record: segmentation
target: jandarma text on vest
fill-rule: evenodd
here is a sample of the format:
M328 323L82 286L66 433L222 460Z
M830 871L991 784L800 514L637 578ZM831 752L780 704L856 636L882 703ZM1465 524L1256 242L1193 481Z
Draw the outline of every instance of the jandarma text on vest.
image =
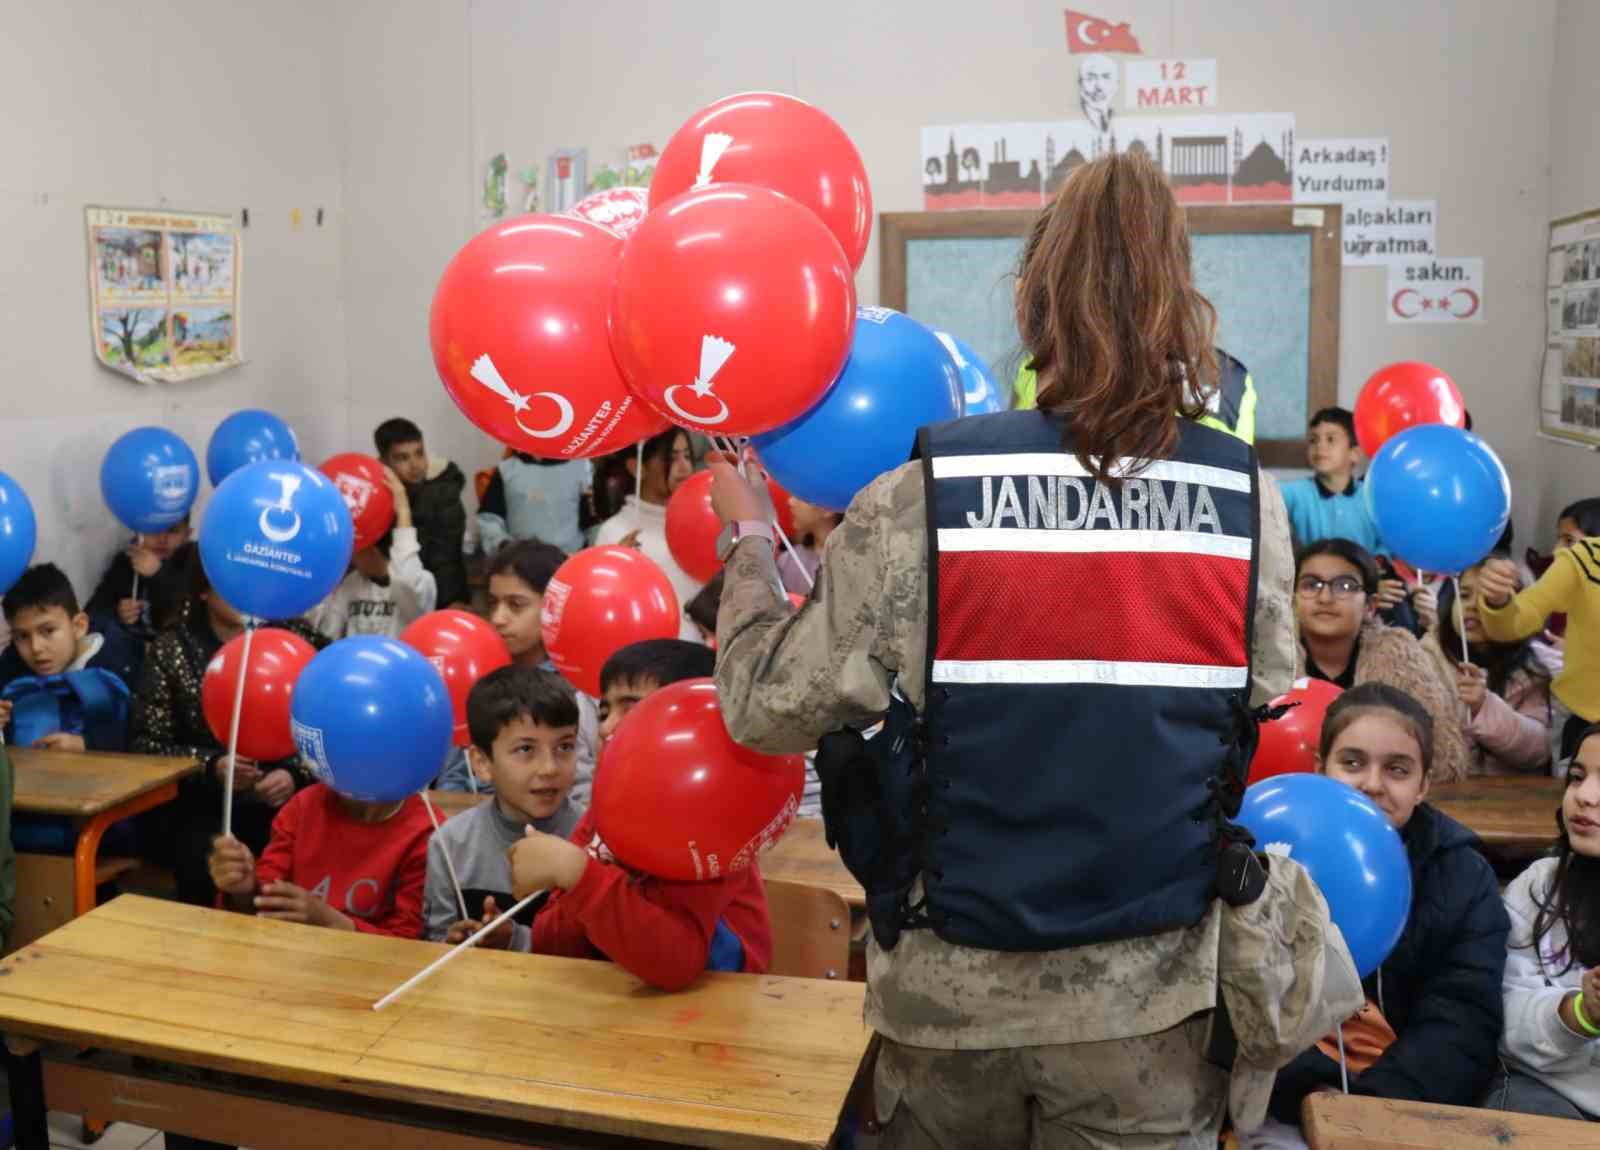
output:
M965 511L969 527L1074 530L1140 530L1223 533L1208 485L1135 478L1122 479L1118 490L1094 481L1055 475L1032 475L1024 477L982 476L982 511ZM1019 479L1026 481L1019 492Z

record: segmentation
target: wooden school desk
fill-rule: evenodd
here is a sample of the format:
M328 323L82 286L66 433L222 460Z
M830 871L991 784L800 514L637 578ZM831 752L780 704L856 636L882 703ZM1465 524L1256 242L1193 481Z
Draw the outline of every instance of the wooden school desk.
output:
M1482 838L1486 852L1498 862L1515 863L1526 862L1555 846L1558 836L1555 814L1559 808L1566 782L1545 774L1521 776L1481 776L1432 788L1426 800Z
M1600 1150L1600 1124L1485 1110L1328 1093L1309 1095L1304 1108L1304 1134L1311 1150Z
M838 894L852 910L864 910L866 904L863 888L844 866L837 853L827 848L821 819L797 819L774 846L760 856L758 861L763 877L824 888ZM459 813L483 802L485 797L468 793L430 790L427 795L442 815Z
M74 752L7 748L14 775L13 809L18 813L68 816L78 830L74 857L18 853L17 920L11 945L21 945L94 907L100 842L104 833L112 824L177 798L179 780L201 768L191 759L97 752Z
M779 1148L827 1146L868 1043L860 984L713 973L676 995L655 991L611 963L472 950L380 1013L370 1005L444 951L434 944L300 926L125 894L0 962L0 1029L7 1037L18 1150L45 1150L44 1105L267 1150L382 1146L386 1150L485 1150L511 1142L550 1148L624 1145Z

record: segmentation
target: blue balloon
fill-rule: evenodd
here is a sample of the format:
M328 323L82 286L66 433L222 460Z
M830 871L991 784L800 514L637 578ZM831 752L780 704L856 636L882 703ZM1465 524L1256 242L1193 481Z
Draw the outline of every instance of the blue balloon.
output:
M1007 406L1006 398L987 365L966 343L947 333L934 332L957 366L963 385L963 415L987 414L1005 410Z
M160 532L179 524L188 514L199 491L199 468L195 455L183 439L164 427L139 427L125 433L110 446L101 465L100 482L102 496L115 517L135 533Z
M223 420L214 431L207 447L206 468L211 484L216 487L235 471L247 465L267 460L295 461L300 458L296 436L289 425L278 416L263 410L246 409L234 413Z
M1485 558L1497 544L1509 519L1511 494L1509 478L1501 461L1485 442L1471 433L1442 423L1413 426L1393 436L1380 448L1370 467L1366 486L1375 523L1386 548L1412 566L1427 572L1461 573Z
M352 554L354 531L348 508L334 483L319 472L296 461L265 461L244 467L228 477L210 499L199 532L199 549L203 568L214 590L239 612L267 620L300 616L327 596L344 576Z
M1377 969L1400 939L1409 914L1412 895L1411 873L1404 843L1383 812L1357 789L1319 774L1295 774L1270 777L1248 788L1237 820L1255 836L1258 849L1289 856L1305 868L1326 899L1333 922L1338 926L1362 977Z
M843 370L821 402L796 421L752 439L761 461L780 485L800 499L831 510L844 511L857 492L880 475L910 460L918 427L960 417L962 385L956 366L936 336L919 322L888 308L858 307L851 353Z
M36 543L37 533L36 517L28 497L19 484L6 473L0 471L0 595L10 590L30 564Z
M451 701L442 676L425 655L395 638L356 636L337 641L316 655L300 674L291 697L292 730L300 756L331 788L352 799L376 802L396 802L426 787L437 775L449 753L454 720Z

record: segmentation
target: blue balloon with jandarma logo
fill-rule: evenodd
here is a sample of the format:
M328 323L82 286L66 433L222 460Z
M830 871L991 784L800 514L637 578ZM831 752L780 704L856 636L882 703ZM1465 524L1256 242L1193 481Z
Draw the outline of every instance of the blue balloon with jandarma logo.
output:
M299 459L298 443L292 428L276 414L263 410L245 409L229 415L215 429L208 444L206 455L207 474L213 486L218 487L234 472L253 463L271 460L295 461Z
M353 549L354 529L348 509L336 486L320 472L296 461L271 461L253 463L234 472L218 487L206 509L199 533L199 553L212 589L239 612L266 620L299 616L322 601L345 575Z
M348 798L372 802L396 802L426 787L440 770L449 751L454 718L449 694L441 674L427 657L398 639L374 636L354 636L337 641L315 656L301 673L291 696L291 725L299 755L326 784Z
M166 428L149 426L131 429L113 442L102 462L100 480L102 496L115 517L130 530L139 533L163 532L179 524L188 515L199 489L199 464L193 451L181 437Z
M944 346L959 371L963 388L962 415L967 416L998 412L1006 409L1007 399L988 366L976 352L963 341L943 331L934 331L935 335Z

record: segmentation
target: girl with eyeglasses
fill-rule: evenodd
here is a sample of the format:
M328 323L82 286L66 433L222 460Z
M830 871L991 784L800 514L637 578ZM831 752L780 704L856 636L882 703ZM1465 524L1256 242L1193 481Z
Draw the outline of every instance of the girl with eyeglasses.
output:
M1378 569L1370 553L1351 540L1332 538L1310 544L1297 555L1295 607L1307 675L1347 689L1365 682L1383 682L1407 692L1421 702L1433 719L1437 741L1432 778L1440 784L1467 776L1470 759L1462 728L1468 712L1456 696L1453 679L1447 682L1437 666L1445 657L1430 655L1424 644L1438 645L1433 634L1420 641L1408 631L1384 625L1377 617Z

